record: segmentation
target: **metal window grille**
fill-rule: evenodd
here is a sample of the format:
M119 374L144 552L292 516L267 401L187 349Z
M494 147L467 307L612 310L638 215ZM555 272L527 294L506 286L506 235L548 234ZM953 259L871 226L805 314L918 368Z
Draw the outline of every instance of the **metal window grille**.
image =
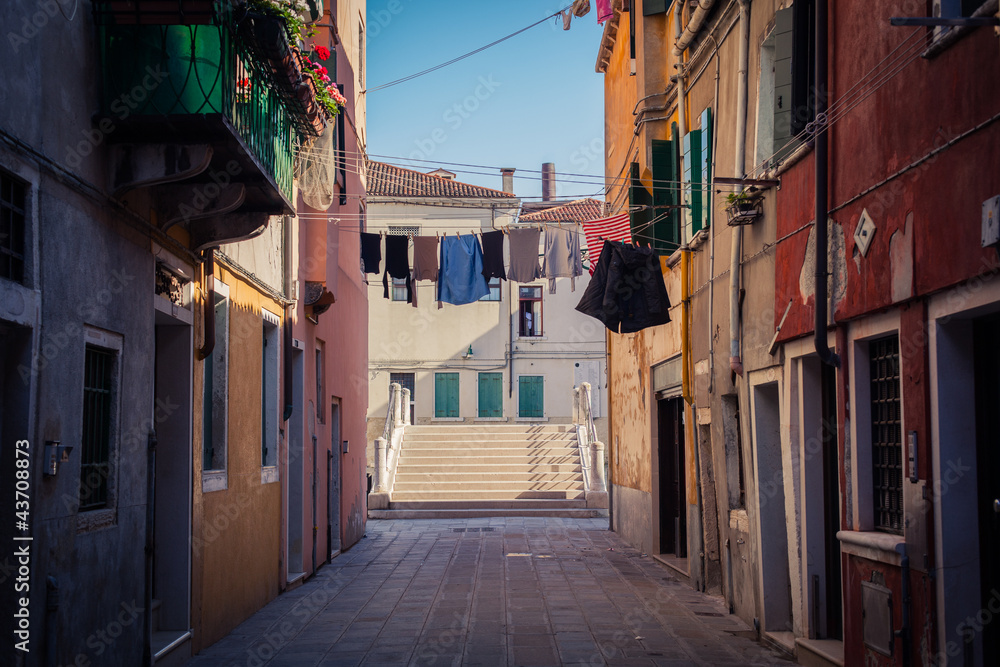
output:
M113 390L114 352L87 345L85 362L84 397L81 468L80 511L99 509L108 505L108 480L110 472L111 423Z
M397 226L389 225L387 228L387 235L404 235L412 238L414 236L418 235L420 231L420 226Z
M0 172L0 277L17 282L22 282L24 277L25 227L25 185L5 172Z
M870 387L875 525L877 529L888 532L903 534L903 483L899 345L896 336L871 341L869 349L870 359Z

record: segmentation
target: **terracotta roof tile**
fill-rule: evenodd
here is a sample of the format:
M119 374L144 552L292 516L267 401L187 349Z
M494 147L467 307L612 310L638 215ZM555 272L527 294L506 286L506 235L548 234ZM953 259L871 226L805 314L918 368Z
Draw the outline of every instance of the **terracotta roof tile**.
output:
M605 216L603 212L604 207L603 202L590 198L583 198L558 206L546 208L532 212L523 212L532 208L530 204L523 206L519 221L524 222L582 222L599 219Z
M378 197L454 197L477 198L514 198L515 195L498 190L469 184L376 161L367 161L367 195Z

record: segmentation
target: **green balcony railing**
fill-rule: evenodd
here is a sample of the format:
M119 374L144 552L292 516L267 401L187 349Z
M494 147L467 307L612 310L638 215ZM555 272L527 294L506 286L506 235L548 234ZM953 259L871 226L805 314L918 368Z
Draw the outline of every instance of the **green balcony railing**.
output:
M236 31L229 29L225 15L212 22L186 25L101 24L101 62L103 73L103 113L117 123L132 118L162 117L168 126L179 117L198 116L224 118L277 186L286 201L292 201L293 163L293 124L288 112L260 67L255 65L249 46Z

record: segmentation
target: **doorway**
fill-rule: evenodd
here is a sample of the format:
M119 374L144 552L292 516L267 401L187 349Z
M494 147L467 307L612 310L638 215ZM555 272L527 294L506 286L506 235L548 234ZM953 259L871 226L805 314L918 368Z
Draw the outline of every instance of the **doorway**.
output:
M660 541L660 553L673 555L679 558L687 558L686 496L684 450L684 403L682 397L657 400L658 432L659 523Z
M993 611L1000 589L1000 568L996 567L1000 559L1000 350L996 347L1000 336L1000 315L995 314L976 320L973 324L973 339L975 366L976 462L979 533L980 608ZM1000 664L1000 632L982 631L982 665Z
M287 538L287 581L290 583L304 576L302 552L303 544L303 480L304 476L303 463L304 456L303 441L304 422L305 418L303 394L304 384L304 355L301 349L293 349L291 354L292 374L292 416L288 423L287 467L288 471Z
M343 454L342 447L341 414L341 402L340 398L334 398L331 405L331 445L328 453L329 465L327 490L328 494L327 502L328 520L327 532L328 556L330 560L341 552L340 512L341 500L341 458Z
M155 379L153 421L157 441L154 470L153 507L153 531L154 539L153 562L153 615L154 651L183 635L190 627L191 518L192 480L192 390L193 344L191 326L157 309L155 317Z
M780 436L780 398L777 382L753 386L753 434L758 505L761 582L764 611L762 629L769 632L789 632L792 627L790 582L784 489L784 480Z

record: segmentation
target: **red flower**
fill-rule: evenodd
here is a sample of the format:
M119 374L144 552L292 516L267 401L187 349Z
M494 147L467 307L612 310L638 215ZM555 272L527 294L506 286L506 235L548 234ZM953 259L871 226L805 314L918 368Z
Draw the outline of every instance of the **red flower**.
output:
M318 66L317 71L320 76L326 76L328 75L328 71L326 67L319 67Z
M317 46L315 49L317 55L320 60L327 60L330 56L330 51L325 47L321 46Z

